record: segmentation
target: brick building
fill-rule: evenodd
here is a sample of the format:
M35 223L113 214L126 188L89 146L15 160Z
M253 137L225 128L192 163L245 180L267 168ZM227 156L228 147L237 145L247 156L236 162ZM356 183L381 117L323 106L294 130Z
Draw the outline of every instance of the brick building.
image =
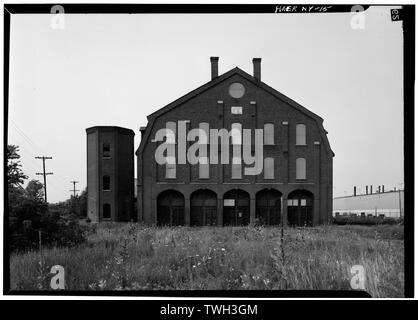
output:
M135 218L134 207L134 133L132 130L118 127L105 127L97 126L86 129L87 137L87 211L88 217L92 222L109 221L129 221Z
M261 81L261 59L253 58L254 74L250 75L237 67L218 76L218 57L211 57L211 80L207 83L148 116L148 125L141 128L141 142L137 152L137 199L138 221L161 225L243 225L256 222L274 226L281 222L292 225L313 225L326 223L332 214L332 166L333 156L321 118ZM228 130L231 138L227 147L229 164L220 164L221 146L213 155L219 154L218 163L211 161L212 156L199 154L199 163L184 162L185 155L182 148L186 148L187 154L196 141L183 140L193 128L201 128L213 142L211 129ZM257 174L246 174L246 165L244 151L256 152L255 129L262 129L263 153L262 171ZM176 152L164 165L156 162L156 153L163 142ZM162 140L157 137L161 128L168 128L171 135ZM251 129L251 141L242 136L244 129ZM235 153L240 147L243 154Z

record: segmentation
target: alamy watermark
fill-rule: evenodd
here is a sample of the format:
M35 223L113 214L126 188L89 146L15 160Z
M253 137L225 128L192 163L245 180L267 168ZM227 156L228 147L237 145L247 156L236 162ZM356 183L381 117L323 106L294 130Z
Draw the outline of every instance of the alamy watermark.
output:
M187 132L187 125L188 121L170 122L166 123L166 127L158 130L152 142L162 142L157 147L155 153L155 160L160 165L173 164L189 164L193 165L200 164L230 164L230 159L232 159L232 165L241 166L243 162L246 166L244 169L244 175L257 175L262 172L264 160L263 156L264 136L264 129L254 129L254 141L252 135L252 129L242 129L242 125L238 123L233 123L230 132L226 129L210 129L209 123L200 123L198 128L194 128ZM269 133L274 135L274 126ZM232 143L232 157L230 155L230 147ZM194 142L189 148L187 142ZM271 158L265 158L269 161L275 161Z

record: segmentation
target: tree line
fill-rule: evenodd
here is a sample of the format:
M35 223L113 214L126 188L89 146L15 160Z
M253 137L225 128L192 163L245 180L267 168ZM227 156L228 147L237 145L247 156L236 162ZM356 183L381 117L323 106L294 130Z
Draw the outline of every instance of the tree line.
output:
M80 195L55 204L49 204L44 201L44 187L42 183L35 179L30 180L24 188L24 184L28 177L24 174L20 160L19 147L15 145L8 145L7 152L7 181L8 203L7 212L9 223L9 237L10 251L21 250L36 249L39 245L40 238L43 246L70 246L78 244L85 241L86 228L80 224L80 219L86 217L87 211L87 192L85 189Z

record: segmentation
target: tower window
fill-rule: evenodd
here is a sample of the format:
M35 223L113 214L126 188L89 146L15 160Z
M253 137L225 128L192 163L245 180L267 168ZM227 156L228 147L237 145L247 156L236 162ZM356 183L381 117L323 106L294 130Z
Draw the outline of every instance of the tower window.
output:
M270 123L266 123L264 126L264 145L274 145L274 125Z
M103 219L111 219L111 208L110 204L103 204Z
M297 158L296 161L296 179L306 179L306 159L304 158Z
M103 143L103 158L110 158L110 143Z
M110 191L110 176L106 175L104 176L103 177L103 191Z
M306 145L306 126L303 124L297 124L296 127L296 145Z

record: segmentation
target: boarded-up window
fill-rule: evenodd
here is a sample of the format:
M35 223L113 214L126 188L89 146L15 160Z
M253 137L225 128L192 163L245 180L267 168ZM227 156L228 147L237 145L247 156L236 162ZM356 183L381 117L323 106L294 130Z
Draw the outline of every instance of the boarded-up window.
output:
M287 204L289 206L298 206L298 199L288 199Z
M166 143L169 144L176 144L176 122L173 122L171 121L166 123L166 130L167 128L166 137Z
M103 158L110 158L110 143L103 143Z
M175 179L176 177L176 166L175 157L167 157L166 160L166 167L165 178L168 179Z
M208 157L203 157L199 158L199 178L202 179L208 179L209 177L209 168Z
M232 159L231 172L231 178L234 179L241 179L242 177L242 171L241 158L235 157Z
M242 127L240 123L233 123L231 126L231 130L232 144L236 144L240 145L242 142L242 131L241 129Z
M242 114L242 106L232 106L231 109L231 114Z
M264 161L264 179L274 179L274 159L272 158L265 158Z
M306 179L306 159L304 158L297 158L296 161L296 179Z
M306 145L306 126L303 124L297 124L296 127L296 145Z
M106 191L110 191L110 176L106 175L104 175L103 178L103 190Z
M110 204L103 204L103 219L110 219L111 217L111 208Z
M270 123L266 123L265 125L264 123L264 145L274 145L274 125Z

